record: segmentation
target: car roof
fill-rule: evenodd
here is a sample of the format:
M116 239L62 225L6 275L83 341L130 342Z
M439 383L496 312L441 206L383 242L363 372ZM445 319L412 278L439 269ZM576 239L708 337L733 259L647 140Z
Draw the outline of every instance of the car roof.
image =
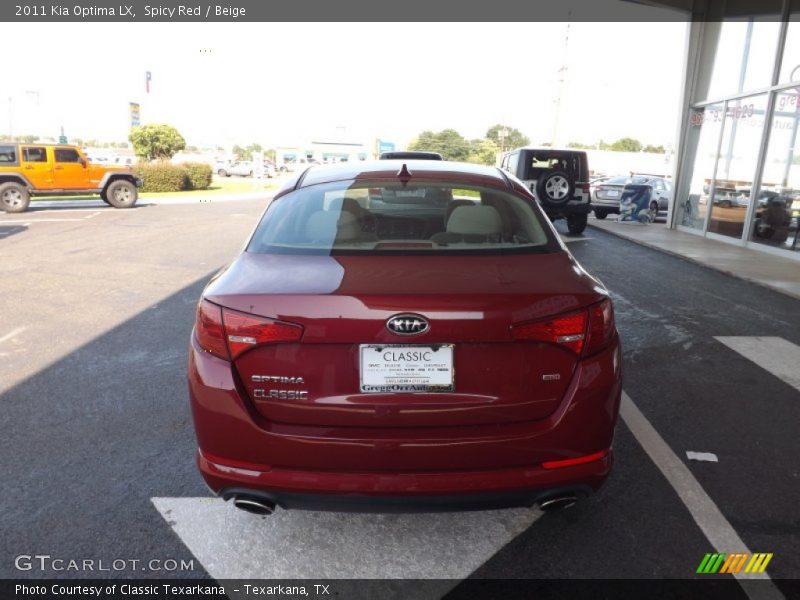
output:
M0 142L0 145L15 145L34 146L61 147L80 148L80 146L76 144L72 144L68 143L65 144L53 142L27 142L15 141L11 142L9 141Z
M586 150L580 149L556 147L538 146L525 146L508 151L506 154L521 151L535 151L540 152L561 153L582 154L586 154Z
M331 165L317 165L310 167L300 176L295 189L325 183L348 180L365 181L396 181L405 164L405 169L410 175L410 183L417 179L444 183L467 184L509 190L513 187L506 176L496 167L461 162L430 160L403 160L387 159L375 161L363 161L339 163Z

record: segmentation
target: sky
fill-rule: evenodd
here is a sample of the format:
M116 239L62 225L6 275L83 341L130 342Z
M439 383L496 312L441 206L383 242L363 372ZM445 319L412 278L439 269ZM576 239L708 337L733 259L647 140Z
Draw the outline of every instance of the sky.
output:
M535 143L593 142L631 136L645 143L672 145L676 133L687 24L683 23L572 23L152 23L133 23L19 24L3 32L5 46L25 48L25 59L4 64L0 96L0 133L58 136L62 125L68 137L125 142L129 128L128 102L140 102L142 123L165 122L176 126L191 146L228 146L257 142L266 148L340 139L371 144L376 137L403 146L421 131L452 128L468 138L483 137L490 126L500 122L519 129ZM145 71L152 72L151 93L145 93Z

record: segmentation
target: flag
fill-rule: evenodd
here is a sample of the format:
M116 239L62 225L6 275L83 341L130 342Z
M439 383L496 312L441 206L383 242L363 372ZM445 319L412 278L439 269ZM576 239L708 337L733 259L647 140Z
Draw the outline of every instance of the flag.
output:
M152 75L150 71L146 71L145 81L146 85L146 93L148 93L149 95L150 89L150 82L152 78Z

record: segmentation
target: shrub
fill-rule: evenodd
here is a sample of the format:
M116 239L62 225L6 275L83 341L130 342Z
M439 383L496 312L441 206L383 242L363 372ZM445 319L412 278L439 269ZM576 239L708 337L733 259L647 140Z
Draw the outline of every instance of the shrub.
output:
M144 179L144 185L141 189L142 192L177 192L187 189L188 185L188 178L186 170L181 166L171 164L164 161L149 163L139 163L134 168L135 173Z
M185 169L187 180L187 189L192 190L203 190L208 189L212 181L212 169L210 165L204 163L194 162L186 162L179 165Z

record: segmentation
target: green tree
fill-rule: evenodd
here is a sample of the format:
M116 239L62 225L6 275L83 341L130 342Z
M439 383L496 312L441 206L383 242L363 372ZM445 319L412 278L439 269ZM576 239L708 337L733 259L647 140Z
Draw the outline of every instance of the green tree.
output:
M506 125L496 124L489 128L486 133L485 137L493 142L503 150L507 150L530 145L530 139L515 128ZM501 143L500 135L501 131L505 131L506 134Z
M40 138L39 136L33 135L22 135L17 137L18 140L23 143L30 144L35 142L39 140Z
M666 151L663 145L646 145L643 149L644 152L652 153L665 154Z
M246 154L246 149L236 144L231 149L232 154L236 157L237 160L244 160L245 152Z
M128 140L133 144L134 152L136 156L148 161L156 159L167 160L186 147L185 138L173 127L166 124L150 124L132 127Z
M567 148L580 149L595 149L596 147L595 145L582 143L580 142L570 142L567 144Z
M642 150L642 146L641 142L633 138L627 137L623 137L614 142L611 146L610 149L614 151L627 152L639 152Z
M495 165L497 161L497 155L499 151L498 145L493 141L489 139L475 139L470 142L470 152L467 158L467 162L489 165Z
M420 150L431 151L440 153L445 160L462 161L466 161L470 153L470 143L456 131L452 129L445 129L439 132L424 131L408 145L409 150Z

